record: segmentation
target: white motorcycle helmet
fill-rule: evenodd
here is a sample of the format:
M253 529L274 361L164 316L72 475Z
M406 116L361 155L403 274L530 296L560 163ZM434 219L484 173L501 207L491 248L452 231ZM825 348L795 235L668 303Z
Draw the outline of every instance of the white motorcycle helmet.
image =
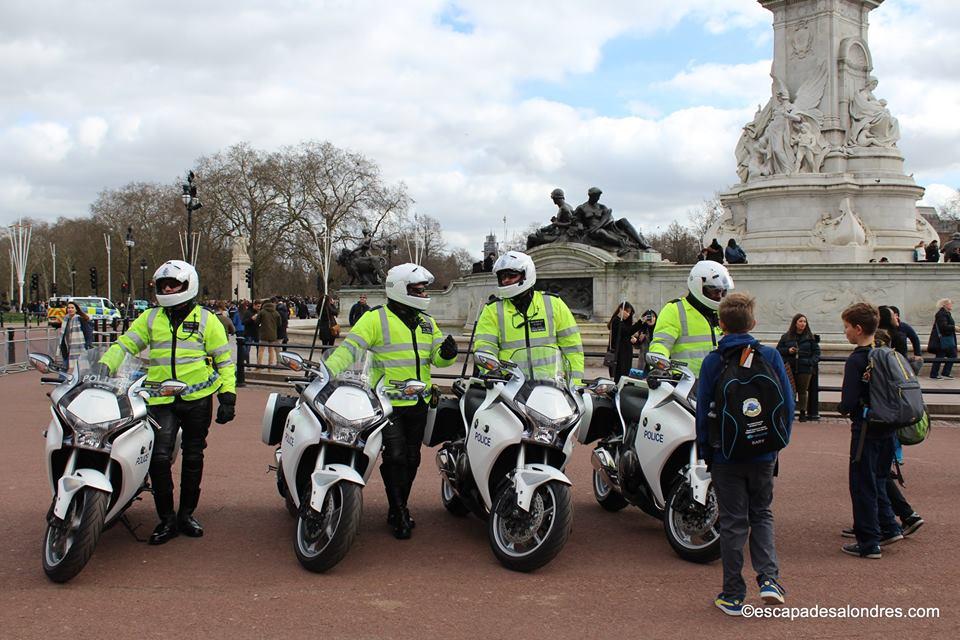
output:
M422 266L411 263L406 263L394 267L389 270L386 277L385 290L387 299L420 310L426 310L430 303L430 298L426 293L425 288L434 282L434 276Z
M536 281L536 269L532 258L526 254L516 251L508 251L497 259L493 267L493 271L496 275L498 280L497 295L505 299L514 297L532 288ZM520 279L507 285L502 284L505 278L516 274L520 274Z
M156 289L156 295L159 305L163 307L173 307L193 299L197 296L199 289L199 277L195 268L187 262L180 260L169 260L160 266L155 272L153 277ZM173 280L178 283L178 292L167 294L162 293L162 282Z
M702 260L694 265L689 274L687 285L690 292L695 298L707 307L713 310L717 310L723 297L730 291L734 289L734 282L727 269L719 263L709 260Z

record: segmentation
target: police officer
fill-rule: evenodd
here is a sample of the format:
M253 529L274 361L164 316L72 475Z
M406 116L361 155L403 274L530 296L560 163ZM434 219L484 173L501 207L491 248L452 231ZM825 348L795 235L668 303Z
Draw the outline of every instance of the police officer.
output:
M450 366L459 352L456 343L451 334L444 339L436 322L424 312L431 303L425 288L435 280L431 273L420 265L408 263L390 268L386 278L387 306L377 306L360 317L341 345L325 361L331 374L335 376L368 349L374 354L374 364L379 374L389 381L419 380L431 386L431 366ZM393 410L390 422L383 430L383 457L380 469L389 506L388 521L397 539L408 539L415 524L408 511L408 499L420 461L420 450L425 428L428 407L423 397L411 399L399 397L391 400Z
M649 352L688 363L694 374L698 375L704 358L716 347L720 337L717 313L721 299L734 288L734 283L725 266L713 261L703 260L694 265L688 276L688 294L683 298L669 301L660 312L654 330Z
M181 260L169 260L153 274L159 307L147 310L134 320L130 327L101 358L100 363L114 372L127 354L134 355L149 349L148 387L173 378L187 384L186 392L176 398L152 396L148 400L149 412L154 421L155 437L149 472L160 522L150 536L149 544L160 545L182 533L191 537L203 536L203 528L193 515L199 501L203 464L203 452L212 416L212 394L218 393L217 423L223 424L233 420L235 413L235 368L223 325L214 314L198 305L195 300L199 289L199 277L193 266ZM175 513L172 459L178 430L182 431L182 462L179 513Z
M475 334L475 351L489 353L501 359L510 358L517 349L541 346L558 347L571 369L572 382L577 383L583 378L584 360L580 331L568 307L558 296L533 290L536 279L536 268L530 256L516 251L510 251L499 257L494 266L498 282L497 297L485 306L479 317Z

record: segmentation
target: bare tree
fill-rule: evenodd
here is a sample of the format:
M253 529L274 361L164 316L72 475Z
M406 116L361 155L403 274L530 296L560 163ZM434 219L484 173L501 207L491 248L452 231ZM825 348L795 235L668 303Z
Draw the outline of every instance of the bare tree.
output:
M700 206L688 212L689 226L694 236L705 246L711 242L712 238L705 237L711 227L725 215L726 211L720 201L719 197L719 193L715 193L713 197L702 202Z

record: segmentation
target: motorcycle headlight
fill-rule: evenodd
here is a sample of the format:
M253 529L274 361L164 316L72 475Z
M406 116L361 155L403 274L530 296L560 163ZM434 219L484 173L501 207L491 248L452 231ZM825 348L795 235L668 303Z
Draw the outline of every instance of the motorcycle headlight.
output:
M330 439L336 442L348 445L353 445L356 441L366 421L367 420L349 420L328 407L323 407L323 412L329 428Z
M552 446L562 446L562 442L558 442L559 434L577 421L579 415L576 411L572 415L558 419L551 419L529 407L523 405L523 411L529 419L528 428L524 431L523 438L541 444Z
M110 435L130 422L134 417L128 417L96 424L89 424L78 418L69 411L63 411L62 416L67 424L73 431L75 435L74 442L76 446L85 448L98 449L104 448Z

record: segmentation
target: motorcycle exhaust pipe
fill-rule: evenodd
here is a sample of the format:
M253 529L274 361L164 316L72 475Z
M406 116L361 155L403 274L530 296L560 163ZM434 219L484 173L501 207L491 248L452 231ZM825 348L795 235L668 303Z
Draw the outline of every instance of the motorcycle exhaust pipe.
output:
M617 467L611 455L605 449L597 448L592 452L591 459L591 464L594 469L600 473L605 483L611 486L619 488Z

